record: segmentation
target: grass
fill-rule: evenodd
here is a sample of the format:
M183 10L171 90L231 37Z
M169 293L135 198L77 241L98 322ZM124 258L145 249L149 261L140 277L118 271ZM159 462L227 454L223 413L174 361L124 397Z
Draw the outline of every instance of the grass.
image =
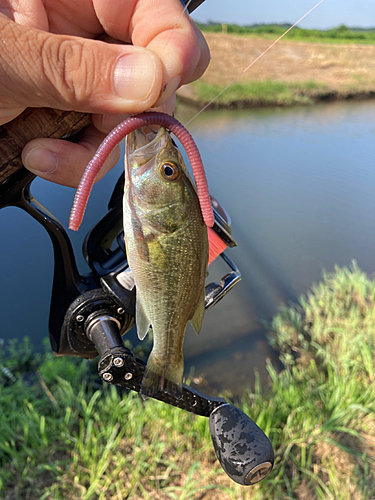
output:
M288 106L296 104L312 104L317 96L325 92L326 86L310 80L303 83L289 83L266 79L267 80L232 84L224 93L217 98L213 104L220 107L234 107L237 109L242 107L265 106ZM192 84L199 101L209 102L217 96L222 91L223 87L215 84L208 84L200 80Z
M270 341L279 351L285 369L279 373L269 364L270 388L264 390L258 382L254 390L248 390L238 405L255 420L271 439L276 453L274 472L255 487L245 488L234 484L225 476L214 456L206 420L152 400L143 403L137 394L120 392L115 387L103 386L90 374L91 366L88 362L71 358L55 358L49 353L34 356L29 341L11 343L7 358L4 345L0 353L0 497L8 500L61 499L180 499L220 500L349 499L368 500L375 497L375 368L373 350L375 339L375 283L353 264L351 268L337 268L334 273L323 273L323 280L294 306L283 306L268 328Z
M299 41L317 43L336 43L375 44L375 29L370 29L350 28L345 25L341 25L335 28L325 30L311 29L304 29L297 26L292 29L289 33L285 35L285 39ZM226 33L239 36L250 36L259 38L274 39L282 35L292 25L286 24L284 25L270 24L247 26L241 26L234 24L227 24L211 22L206 24L198 24L199 28L204 32L219 33Z

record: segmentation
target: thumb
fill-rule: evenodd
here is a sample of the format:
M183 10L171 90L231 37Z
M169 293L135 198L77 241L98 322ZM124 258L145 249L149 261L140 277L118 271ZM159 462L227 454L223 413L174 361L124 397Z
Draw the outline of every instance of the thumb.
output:
M161 61L153 52L147 49L128 45L109 44L104 42L65 35L52 34L17 24L0 15L0 29L2 44L0 51L0 106L5 114L7 110L25 107L49 107L93 113L134 113L146 110L156 102L161 92L163 73Z

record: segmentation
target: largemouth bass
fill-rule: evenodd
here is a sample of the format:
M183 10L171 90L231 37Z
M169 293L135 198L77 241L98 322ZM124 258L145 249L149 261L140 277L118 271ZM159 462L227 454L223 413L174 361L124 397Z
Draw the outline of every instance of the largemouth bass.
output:
M140 392L145 396L153 396L161 390L177 398L181 396L184 365L182 348L186 327L189 320L196 332L200 330L204 313L205 281L208 258L208 245L207 228L203 220L194 184L184 164L181 154L173 144L166 128L161 128L151 143L140 128L127 136L125 162L124 217L124 232L128 261L136 284L136 324L139 338L143 339L151 328L153 333L153 348L148 360Z

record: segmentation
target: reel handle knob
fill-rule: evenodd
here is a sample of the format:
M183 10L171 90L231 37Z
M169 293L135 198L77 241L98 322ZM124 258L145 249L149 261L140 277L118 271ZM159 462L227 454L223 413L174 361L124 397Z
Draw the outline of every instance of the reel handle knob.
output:
M210 415L209 420L209 426L212 440L216 455L223 469L232 480L242 485L251 485L260 481L269 474L272 469L274 461L274 453L271 443L268 438L260 428L244 413L236 407L227 403L219 406L214 409Z

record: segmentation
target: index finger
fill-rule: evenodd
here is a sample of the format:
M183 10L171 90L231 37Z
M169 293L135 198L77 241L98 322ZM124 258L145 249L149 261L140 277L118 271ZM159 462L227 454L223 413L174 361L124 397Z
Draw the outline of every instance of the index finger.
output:
M94 7L100 22L107 33L115 38L127 41L131 41L133 45L150 49L160 58L163 64L163 71L162 96L158 103L164 102L178 87L194 78L201 76L208 65L209 59L209 49L202 34L194 25L179 0L165 0L161 2L157 2L150 0L122 0L109 3L105 0L94 0Z

